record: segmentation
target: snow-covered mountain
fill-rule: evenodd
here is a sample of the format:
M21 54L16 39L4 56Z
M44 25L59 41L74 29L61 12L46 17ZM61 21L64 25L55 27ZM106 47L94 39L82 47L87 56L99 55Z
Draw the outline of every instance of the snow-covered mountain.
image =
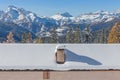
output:
M41 17L30 11L28 11L22 8L20 8L13 6L8 6L8 8L4 11L0 11L0 21L6 23L6 22L9 23L13 23L26 29L30 31L35 34L42 32L41 30L43 30L40 28L44 28L41 26L44 25L47 33L47 31L48 31L54 26L58 27L66 25L64 26L73 26L73 27L77 25L78 24L87 24L83 26L80 26L82 27L86 28L84 27L88 24L90 24L94 25L94 24L98 26L100 25L101 27L101 23L104 24L111 22L115 20L119 20L120 22L120 9L117 10L112 12L104 11L99 11L88 13L82 14L76 17L72 16L71 14L67 12L63 13L58 13L50 17ZM100 27L99 28L100 30Z
M76 22L85 23L94 23L98 22L96 23L101 22L108 22L114 20L115 18L119 18L120 16L120 15L116 15L119 14L120 14L120 13L115 13L104 11L98 11L96 12L83 14L77 17L76 18Z
M58 13L52 16L51 18L55 19L56 20L64 20L73 19L74 17L70 14L67 12L61 14L59 13Z
M65 13L61 13L63 14L58 13L52 16L51 18L56 19L54 20L61 21L59 20L64 21L68 22L66 21L71 22L69 21L81 24L85 23L90 24L90 23L94 23L98 22L96 23L104 22L105 23L113 20L120 17L120 10L119 9L113 12L103 11L99 11L88 13L78 15L80 16L74 17L68 13L67 12Z
M23 8L19 8L14 6L8 6L8 7L3 13L1 10L0 15L0 21L1 21L17 24L19 26L23 27L29 30L34 33L37 33L40 29L41 31L41 25L43 24L47 26L47 27L50 26L56 25L56 21L54 19L46 17L40 17L35 14L35 13L28 11L24 10Z
M75 18L76 17L74 17L70 14L68 12L62 13L60 13L62 14L58 13L50 17L51 18L55 20L56 20L59 25L60 26L67 25L74 22Z

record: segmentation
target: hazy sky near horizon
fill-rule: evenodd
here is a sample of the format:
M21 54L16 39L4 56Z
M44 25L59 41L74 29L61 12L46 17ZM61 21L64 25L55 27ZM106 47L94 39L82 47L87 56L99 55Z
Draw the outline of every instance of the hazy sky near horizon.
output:
M72 14L74 16L78 16L78 15L83 13L92 12L100 10L104 10L111 11L118 9L120 9L120 0L0 0L0 10L4 10L8 7L6 6L13 5L17 7L24 8L26 10L31 11L41 16L50 16L55 15L53 14L60 12L58 13L68 12Z

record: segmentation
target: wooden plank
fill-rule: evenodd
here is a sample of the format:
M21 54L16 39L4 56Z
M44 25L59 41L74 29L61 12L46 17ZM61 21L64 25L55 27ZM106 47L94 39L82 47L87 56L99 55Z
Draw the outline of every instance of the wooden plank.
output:
M43 79L50 79L50 72L48 71L43 71Z

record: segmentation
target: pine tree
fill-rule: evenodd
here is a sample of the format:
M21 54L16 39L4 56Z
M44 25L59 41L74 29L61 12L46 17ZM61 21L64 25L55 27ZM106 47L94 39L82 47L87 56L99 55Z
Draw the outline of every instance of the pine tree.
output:
M73 43L74 35L73 36L73 31L72 27L69 27L69 29L66 35L66 42L69 43Z
M27 35L27 43L33 43L32 36L33 35L29 32Z
M105 31L103 28L101 35L101 43L106 43Z
M51 34L51 41L49 42L53 43L57 43L57 36L58 38L57 34L56 29L54 26L50 32Z
M74 43L81 43L81 39L80 30L79 26L77 26L75 31L74 34Z
M43 42L42 38L37 38L36 43L43 43Z
M23 32L22 35L22 41L20 42L25 43L26 43L26 38L27 40L26 36L27 36L25 32Z
M7 34L7 43L15 43L15 41L13 37L13 33L12 32L9 32L8 36Z
M91 35L90 31L89 26L87 26L84 31L85 35L85 43L90 43L91 39Z
M100 38L98 36L97 41L97 43L100 43Z
M112 28L109 33L108 39L108 43L120 43L120 26L118 22L116 22L114 26Z

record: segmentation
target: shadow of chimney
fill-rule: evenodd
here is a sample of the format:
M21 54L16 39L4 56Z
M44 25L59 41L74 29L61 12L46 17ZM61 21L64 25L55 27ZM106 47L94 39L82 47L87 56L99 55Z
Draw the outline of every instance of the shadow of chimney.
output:
M101 65L103 64L98 61L92 58L85 56L79 55L67 49L66 50L65 54L66 56L66 62L79 62L86 63L90 65Z

